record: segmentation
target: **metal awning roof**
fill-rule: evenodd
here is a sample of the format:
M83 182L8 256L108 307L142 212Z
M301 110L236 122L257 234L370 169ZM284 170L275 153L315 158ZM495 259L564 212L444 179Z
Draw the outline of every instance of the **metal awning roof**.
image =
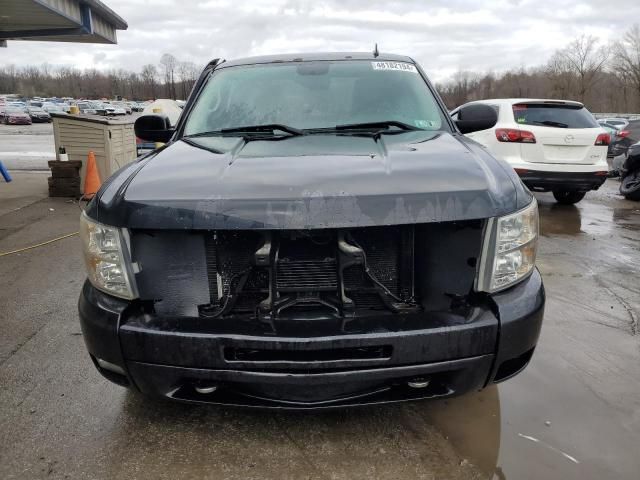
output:
M0 0L0 44L7 40L27 40L117 44L116 30L125 30L128 26L126 22L112 10L99 0Z

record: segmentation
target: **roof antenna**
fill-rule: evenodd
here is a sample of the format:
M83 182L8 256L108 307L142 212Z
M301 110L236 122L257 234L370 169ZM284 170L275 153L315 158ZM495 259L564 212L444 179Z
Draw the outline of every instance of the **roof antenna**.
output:
M373 53L374 58L377 58L379 55L378 46L376 42L375 45Z

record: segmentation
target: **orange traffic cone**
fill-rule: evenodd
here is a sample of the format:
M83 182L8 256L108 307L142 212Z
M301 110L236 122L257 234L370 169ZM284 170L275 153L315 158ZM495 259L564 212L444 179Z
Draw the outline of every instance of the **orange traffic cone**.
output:
M88 156L86 168L86 172L84 186L83 198L88 200L93 198L101 186L101 182L99 174L97 167L95 156L93 151L89 151Z

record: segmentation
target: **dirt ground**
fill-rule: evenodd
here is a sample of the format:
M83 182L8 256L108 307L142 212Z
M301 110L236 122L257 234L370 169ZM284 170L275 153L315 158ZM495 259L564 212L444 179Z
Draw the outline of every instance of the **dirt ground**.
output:
M77 317L77 299L84 275L77 235L23 253L0 256L0 463L0 479L80 478L175 479L372 479L637 479L640 468L640 358L638 323L640 312L640 205L617 196L617 182L610 179L600 191L591 193L576 206L558 206L549 194L539 194L542 233L538 263L549 295L541 338L530 366L516 378L478 393L446 401L431 401L321 413L276 413L173 404L148 400L104 380L93 367L85 350ZM12 184L0 183L0 254L77 231L79 208L73 201L46 198L46 174L16 172Z

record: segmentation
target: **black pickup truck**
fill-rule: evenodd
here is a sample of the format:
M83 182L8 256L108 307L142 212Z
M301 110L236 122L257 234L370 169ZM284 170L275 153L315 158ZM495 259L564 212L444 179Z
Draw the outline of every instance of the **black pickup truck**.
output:
M497 121L494 109L480 104L462 108L455 124L421 68L410 57L372 53L273 55L232 61L212 61L202 72L175 128L161 115L140 116L135 125L137 137L167 144L121 169L105 182L80 219L88 277L79 299L79 313L86 346L96 367L107 379L148 394L182 401L294 409L325 408L457 395L505 380L521 371L531 359L540 332L545 300L543 285L535 264L538 229L537 202L512 169L462 133L489 128Z

